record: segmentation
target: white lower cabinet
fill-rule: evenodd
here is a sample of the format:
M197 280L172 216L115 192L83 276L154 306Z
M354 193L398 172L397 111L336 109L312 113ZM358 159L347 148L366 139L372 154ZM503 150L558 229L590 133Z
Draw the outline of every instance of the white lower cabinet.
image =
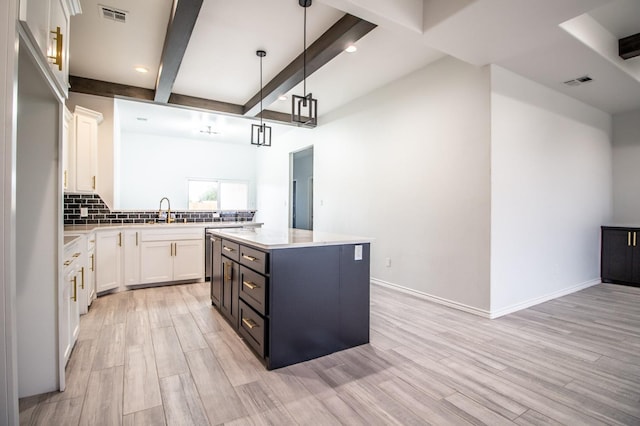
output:
M82 250L81 245L84 241L80 238L75 241L65 246L64 254L63 275L63 282L60 287L59 304L60 311L59 316L59 349L62 362L62 369L66 364L79 334L79 327L80 305L78 298L81 275L81 262Z
M122 272L123 232L119 230L100 230L96 232L95 274L96 280L96 292L98 293L118 288L122 282Z
M87 240L87 257L85 277L85 284L87 291L87 298L86 302L88 308L96 297L95 274L95 247L96 235L94 231L88 235Z
M141 251L140 240L140 231L136 230L124 230L124 255L123 264L124 278L123 276L124 285L135 285L141 283L140 255Z
M142 238L140 258L141 283L153 283L188 280L202 280L204 275L203 265L204 251L203 232L201 228L188 230L179 229L146 230L142 231Z

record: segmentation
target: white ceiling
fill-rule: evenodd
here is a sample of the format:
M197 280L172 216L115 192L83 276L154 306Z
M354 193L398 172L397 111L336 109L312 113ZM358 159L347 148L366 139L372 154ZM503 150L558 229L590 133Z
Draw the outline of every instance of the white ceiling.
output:
M379 25L357 43L358 51L352 54L342 53L307 79L307 88L318 98L320 116L338 107L448 54L475 65L497 64L612 114L640 108L640 58L622 61L611 41L640 32L640 0L316 0L308 11L308 45L347 12ZM265 84L302 51L302 27L303 11L296 0L205 0L173 89L177 93L242 105L259 90L259 60L255 54L256 49L265 49L267 54L262 63ZM73 17L70 44L70 73L74 75L153 89L172 6L172 0L101 0L103 4L130 12L126 24L103 20L98 13L98 0L81 0L83 14ZM185 110L172 108L163 117L162 123L184 120ZM577 87L568 87L561 82L588 74L594 81ZM142 116L149 103L135 103L119 110ZM277 101L265 108L289 113L290 101ZM149 68L149 74L139 74L132 69L137 65ZM225 117L246 127L250 121ZM137 122L135 127L141 132L146 122ZM299 86L289 93L303 94Z

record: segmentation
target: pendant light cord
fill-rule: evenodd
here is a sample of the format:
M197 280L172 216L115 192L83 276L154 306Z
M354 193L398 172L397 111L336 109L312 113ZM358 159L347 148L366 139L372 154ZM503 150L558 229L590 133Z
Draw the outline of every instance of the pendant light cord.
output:
M260 124L262 128L263 122L262 116L263 112L263 93L262 76L263 72L262 67L262 62L263 58L261 55L260 60Z
M303 47L303 91L305 97L307 95L306 86L306 40L307 18L307 7L304 7L304 14Z

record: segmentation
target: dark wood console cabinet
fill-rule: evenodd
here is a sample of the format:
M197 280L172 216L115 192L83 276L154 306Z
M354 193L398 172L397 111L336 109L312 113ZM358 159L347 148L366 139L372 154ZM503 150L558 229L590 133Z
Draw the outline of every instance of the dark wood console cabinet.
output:
M601 249L601 278L604 283L614 283L637 286L640 286L640 228L614 227L602 226Z

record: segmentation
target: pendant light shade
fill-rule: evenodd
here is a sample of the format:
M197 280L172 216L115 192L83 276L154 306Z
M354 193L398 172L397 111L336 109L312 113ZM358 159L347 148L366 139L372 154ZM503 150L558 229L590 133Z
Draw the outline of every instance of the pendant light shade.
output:
M307 93L306 88L306 12L308 7L312 5L312 0L298 0L300 6L304 8L304 21L303 44L303 96L293 95L292 98L292 108L291 121L301 126L310 127L316 127L317 123L317 99L313 98L312 93Z
M262 89L263 91L262 76L262 60L266 55L266 51L262 50L257 50L256 54L260 59L260 124L252 124L251 131L251 144L258 146L271 146L271 127L264 124L262 118L262 113L263 109L262 104L263 98Z

